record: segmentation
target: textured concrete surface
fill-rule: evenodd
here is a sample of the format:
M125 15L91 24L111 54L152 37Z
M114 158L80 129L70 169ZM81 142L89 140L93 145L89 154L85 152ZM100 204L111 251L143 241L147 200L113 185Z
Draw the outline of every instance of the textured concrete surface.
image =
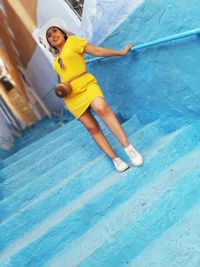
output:
M19 134L22 136L18 136L14 135L12 129L9 128L7 124L4 124L4 120L1 121L0 132L4 138L5 143L6 142L13 142L13 148L12 146L10 150L5 150L0 148L0 159L5 161L4 162L4 166L5 166L9 165L11 161L15 161L17 159L15 158L20 158L23 153L22 149L40 139L47 134L60 127L73 119L74 119L71 114L70 116L68 111L64 110L63 114L57 115L52 115L51 118L45 117L39 121L35 124L28 127ZM20 149L20 153L14 156L14 153L19 151ZM0 181L2 181L2 177L0 172ZM30 145L29 149L31 150L32 148ZM8 155L12 155L11 159Z
M17 166L14 162L1 170L12 169L22 176L10 184L12 193L0 202L1 218L2 222L0 227L1 237L1 258L4 266L122 266L128 262L132 263L137 256L150 246L151 241L159 242L159 237L163 234L199 202L198 186L199 174L200 135L198 129L199 125L184 125L177 130L170 117L164 121L158 120L143 127L136 117L132 118L123 124L129 138L143 154L145 158L145 165L141 168L132 168L123 174L116 174L110 162L91 141L90 137L80 132L79 125L75 125L74 121L46 136L43 148L47 149L52 139L59 141L62 135L69 134L65 142L71 144L70 136L74 136L74 131L79 131L79 136L86 141L85 145L80 142L73 144L74 150L73 154L65 158L60 154L61 163L53 166L51 159L44 164L47 171L36 177L32 177L33 170L31 166L26 166L26 176L30 179L23 180L24 170L17 170ZM20 159L19 163L31 156L35 159L35 150L38 150L38 160L36 164L40 164L40 141L36 141L34 150ZM127 159L111 134L108 131L108 137L120 156ZM183 211L179 211L179 205L174 212L174 204L180 199L176 196L180 191L184 202ZM14 173L4 181L12 180L16 173ZM190 202L183 198L186 194ZM164 212L159 215L158 210L162 210ZM164 227L157 227L160 223ZM63 146L63 152L67 149ZM55 147L50 154L54 153ZM37 173L37 166L34 171Z
M114 105L118 106L122 115L128 118L134 113L143 121L147 122L166 115L172 116L182 114L186 116L188 120L193 120L198 119L200 111L199 100L200 100L199 81L200 71L199 67L200 53L200 37L196 36L182 40L176 41L131 53L124 58L107 59L97 63L90 63L89 70L95 73L100 84L109 101ZM189 0L179 1L175 3L171 0L159 1L151 0L145 2L120 25L102 44L103 46L121 49L128 43L132 43L136 45L188 30L199 28L200 24L200 19L199 15L200 3L198 0Z

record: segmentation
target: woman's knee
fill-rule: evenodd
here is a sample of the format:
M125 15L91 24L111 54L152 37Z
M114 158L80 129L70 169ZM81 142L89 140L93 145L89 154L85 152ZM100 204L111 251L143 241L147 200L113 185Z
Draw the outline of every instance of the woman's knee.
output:
M91 135L95 135L96 134L100 131L100 127L98 123L94 123L94 124L89 125L86 127L88 131Z
M102 104L101 104L95 107L95 112L101 117L108 116L111 111L110 107L105 103L104 103Z

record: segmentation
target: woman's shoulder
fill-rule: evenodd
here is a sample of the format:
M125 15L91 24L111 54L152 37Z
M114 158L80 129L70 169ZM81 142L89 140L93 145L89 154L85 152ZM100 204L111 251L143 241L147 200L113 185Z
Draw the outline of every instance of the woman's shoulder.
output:
M84 42L82 41L86 42L88 41L83 38L77 35L72 35L68 37L68 40L74 42Z
M68 39L72 39L70 40L77 39L83 39L78 35L72 35L68 36Z
M70 36L70 39L68 39L72 41L69 41L71 49L75 51L75 52L82 53L83 53L84 49L84 48L88 43L88 41L77 35L72 35L74 36Z

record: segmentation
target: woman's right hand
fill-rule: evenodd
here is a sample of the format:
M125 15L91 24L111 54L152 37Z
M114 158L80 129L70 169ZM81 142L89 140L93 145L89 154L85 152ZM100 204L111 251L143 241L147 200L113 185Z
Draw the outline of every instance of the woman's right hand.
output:
M134 45L129 44L125 46L124 50L122 50L122 55L124 56L129 53L129 52L133 46Z

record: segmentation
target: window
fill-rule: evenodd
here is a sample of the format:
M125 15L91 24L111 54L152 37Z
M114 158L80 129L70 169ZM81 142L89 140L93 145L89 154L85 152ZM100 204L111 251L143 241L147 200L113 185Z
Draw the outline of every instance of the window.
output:
M76 14L79 18L81 21L82 12L83 10L84 0L65 0L71 8Z

